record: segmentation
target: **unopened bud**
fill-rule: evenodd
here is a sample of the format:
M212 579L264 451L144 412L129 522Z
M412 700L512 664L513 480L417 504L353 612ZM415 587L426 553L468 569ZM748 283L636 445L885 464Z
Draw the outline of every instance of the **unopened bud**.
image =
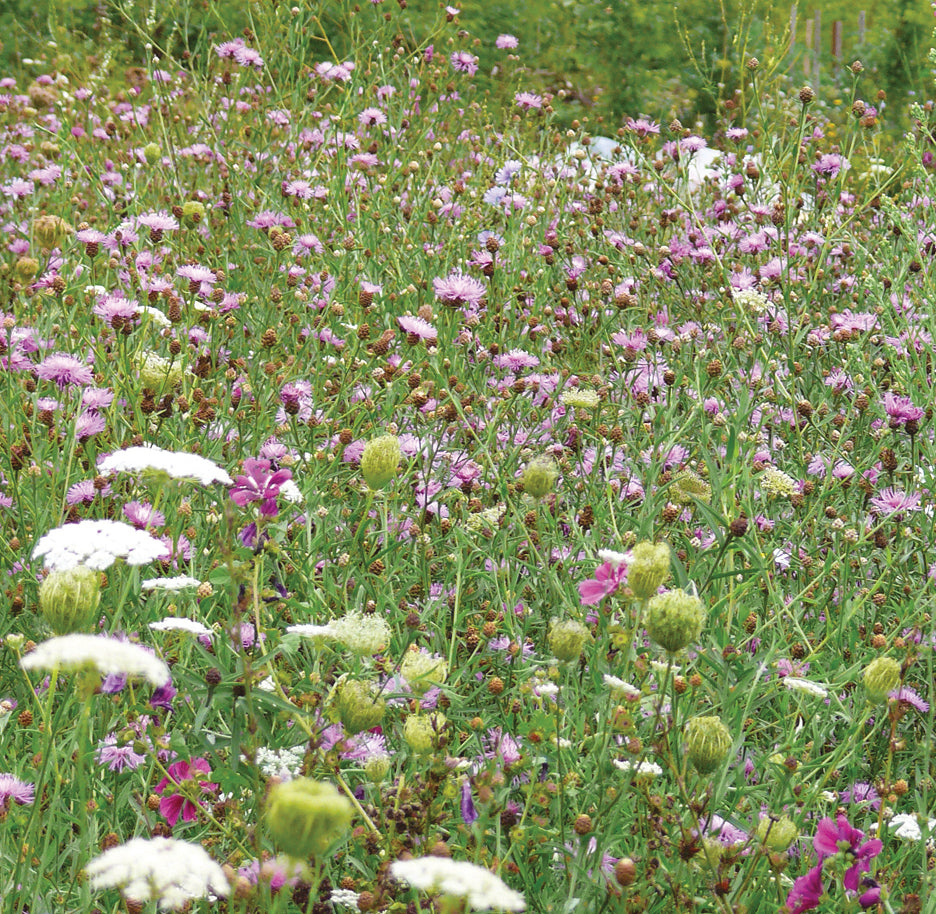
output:
M381 698L377 687L372 683L356 680L347 680L339 688L337 694L337 705L341 721L346 731L352 735L368 730L379 725L383 719L387 703Z
M642 542L633 547L627 570L627 583L637 600L647 600L654 596L670 572L670 548L664 543L654 544L647 542Z
M691 719L687 725L687 748L689 760L700 774L705 775L712 773L726 761L733 742L730 732L725 724L717 716L704 716Z
M559 660L569 662L577 661L581 655L586 643L591 640L590 631L581 623L574 619L560 621L554 620L550 626L548 637L548 642L551 653Z
M673 654L684 648L698 638L704 625L707 613L701 601L695 594L691 594L681 589L675 589L652 597L649 602L646 623L646 630L652 640L669 653Z
M93 624L95 613L99 605L101 588L100 573L85 566L80 565L73 568L51 572L43 581L39 590L39 602L41 614L56 636L60 636L76 632L87 632Z
M866 667L863 677L863 682L868 698L872 703L877 704L887 701L889 694L899 686L901 666L899 662L892 658L886 657L879 657L874 660Z
M267 803L265 819L268 830L276 845L293 858L301 859L321 855L349 829L352 816L352 805L332 784L315 781L309 778L296 778L276 785L271 789Z
M363 451L360 463L360 469L369 488L375 491L382 489L388 485L397 474L401 457L401 451L399 439L394 435L384 435L367 442Z

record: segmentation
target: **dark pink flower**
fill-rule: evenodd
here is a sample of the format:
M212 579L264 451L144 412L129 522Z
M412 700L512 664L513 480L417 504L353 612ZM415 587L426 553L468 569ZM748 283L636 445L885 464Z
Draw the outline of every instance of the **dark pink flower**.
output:
M842 853L852 864L846 872L843 881L845 888L852 891L858 891L860 874L870 870L870 861L879 854L883 846L879 839L872 839L862 843L864 832L851 826L844 815L839 815L835 821L830 818L825 818L819 823L813 844L821 860L827 857Z
M607 596L614 594L626 582L627 572L627 565L623 562L615 564L609 561L604 563L596 569L594 578L580 582L578 586L581 605L594 605L599 603Z
M285 468L272 472L270 460L248 458L244 463L245 474L237 476L230 494L233 501L241 507L256 501L261 501L260 512L265 517L275 517L278 512L277 498L280 493L280 486L292 478L291 470Z
M822 867L820 863L803 876L797 878L786 900L786 906L792 914L801 914L805 911L818 907L824 890L821 879Z
M173 763L167 770L168 776L162 779L155 787L155 792L162 795L159 805L160 814L165 817L170 827L174 827L181 816L184 823L194 821L197 817L200 806L195 798L199 794L217 790L218 785L207 780L211 775L210 765L205 758L194 758L191 762L181 761ZM207 779L203 780L198 775L202 775Z

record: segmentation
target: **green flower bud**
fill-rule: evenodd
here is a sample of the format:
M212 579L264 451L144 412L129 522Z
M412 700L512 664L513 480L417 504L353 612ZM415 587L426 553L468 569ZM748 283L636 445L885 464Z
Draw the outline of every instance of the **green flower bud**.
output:
M700 598L681 589L675 589L656 595L649 600L646 622L646 629L651 639L669 653L675 653L684 648L699 637L705 622L707 613Z
M869 700L876 704L886 702L890 692L894 691L899 685L901 669L900 663L892 658L880 657L874 660L866 667L863 677L864 686Z
M87 632L95 621L94 616L100 602L101 585L99 572L80 565L70 569L51 572L43 581L39 589L39 604L41 614L54 633L59 636L77 632Z
M400 666L400 673L407 682L415 694L422 695L433 686L444 683L447 677L448 669L447 663L443 658L419 651L409 650L405 655Z
M181 383L184 373L184 365L178 361L173 362L152 352L148 352L137 362L141 381L144 387L158 394L165 390L175 388Z
M73 232L73 228L64 220L60 217L55 215L43 215L36 219L33 225L33 232L41 248L45 250L51 250L55 248L60 248L66 237Z
M365 763L364 768L365 775L372 784L378 784L384 780L389 772L391 763L390 756L385 754L375 754L368 757Z
M550 650L555 657L561 661L573 662L579 659L586 644L591 641L591 635L588 629L580 622L573 619L559 621L554 619L549 627L548 642Z
M322 855L350 828L353 806L332 784L315 781L309 778L297 778L272 787L267 800L265 818L267 828L276 845L291 857L299 859Z
M376 491L384 488L392 481L397 474L401 457L400 443L397 436L388 434L368 441L363 451L360 463L360 468L369 489Z
M341 721L346 731L353 735L380 725L386 709L386 703L380 696L378 688L372 683L356 680L346 680L339 688L337 694L337 706Z
M161 147L155 142L150 142L143 147L143 154L148 164L152 165L158 163L162 155Z
M681 505L689 505L696 501L707 503L711 501L711 486L694 471L687 468L677 473L670 488L670 496L675 503Z
M521 477L521 482L525 493L536 499L542 499L553 492L559 475L558 466L552 458L544 455L536 458L529 463L524 470Z
M718 838L704 837L701 842L699 864L703 861L712 869L717 869L723 858L726 850L726 846Z
M190 201L183 202L182 211L182 218L185 223L190 226L194 226L201 222L205 215L206 209L203 203L199 201Z
M638 600L647 600L656 595L658 590L670 572L670 549L665 543L653 544L649 542L641 542L634 547L627 568L627 584Z
M712 773L726 761L733 742L730 732L725 724L717 716L704 716L691 719L687 725L687 750L689 760L700 774L705 775Z
M427 755L440 746L440 741L446 722L445 716L439 712L433 712L429 714L417 715L411 715L405 720L403 733L404 739L412 751L418 755Z
M21 257L15 262L13 273L16 280L22 283L26 283L31 282L40 270L40 264L35 258L27 257Z
M794 822L787 816L776 817L772 816L765 816L759 820L756 832L757 839L768 849L777 852L786 851L798 837L798 829Z

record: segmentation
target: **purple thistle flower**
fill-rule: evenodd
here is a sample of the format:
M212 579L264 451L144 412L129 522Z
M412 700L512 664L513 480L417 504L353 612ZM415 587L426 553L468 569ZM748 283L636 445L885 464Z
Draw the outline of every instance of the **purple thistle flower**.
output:
M877 495L870 499L870 505L874 514L880 517L889 517L893 515L902 515L909 511L913 511L919 508L921 500L920 493L906 493L895 487L890 487L883 490Z
M35 789L33 784L25 782L8 773L2 773L0 777L0 813L5 813L9 808L11 800L19 805L30 805L34 802Z
M135 752L132 742L122 745L118 745L116 734L111 734L102 741L96 752L96 757L99 764L107 766L110 771L119 773L125 770L134 770L146 760L145 756Z
M477 71L478 67L478 58L466 51L457 51L452 53L450 60L451 65L454 70L467 73L469 76L473 76Z

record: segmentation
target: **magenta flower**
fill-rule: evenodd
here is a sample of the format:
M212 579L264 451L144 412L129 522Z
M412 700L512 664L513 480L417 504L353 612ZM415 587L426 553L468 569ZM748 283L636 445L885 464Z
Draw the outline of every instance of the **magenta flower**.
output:
M858 891L860 874L870 870L870 861L879 854L883 846L879 839L872 839L862 843L865 833L851 826L844 815L839 815L836 821L826 817L819 823L813 844L821 859L841 853L853 864L846 871L843 882L845 888L852 891Z
M797 878L786 900L786 906L792 914L801 914L805 911L818 907L824 890L821 879L822 867L820 863L803 876Z
M884 394L884 407L889 420L890 428L898 428L908 422L918 422L925 416L925 410L921 407L915 406L909 398L897 396L890 392Z
M261 501L260 512L264 517L275 517L278 512L277 498L280 493L280 487L292 477L291 470L284 468L271 473L271 461L262 459L249 458L244 461L245 475L238 475L230 494L232 499L238 506L243 507L252 502Z
M627 566L624 562L614 563L609 561L604 563L596 569L594 578L583 581L578 584L581 605L594 605L599 603L607 596L614 594L625 583L627 575Z
M919 493L907 493L895 487L891 487L883 490L877 495L871 498L869 503L874 514L880 517L888 517L892 515L902 515L907 512L917 510L921 502L921 497Z
M218 784L199 779L198 774L210 778L211 772L208 760L198 757L189 762L183 761L175 762L167 768L168 775L156 785L155 792L162 795L159 805L160 814L165 817L170 827L175 826L181 816L184 823L194 821L197 817L200 806L194 798L199 794L217 790Z
M0 813L5 813L9 808L11 800L19 805L29 805L33 803L35 792L34 785L25 782L8 773L2 773L0 777Z

